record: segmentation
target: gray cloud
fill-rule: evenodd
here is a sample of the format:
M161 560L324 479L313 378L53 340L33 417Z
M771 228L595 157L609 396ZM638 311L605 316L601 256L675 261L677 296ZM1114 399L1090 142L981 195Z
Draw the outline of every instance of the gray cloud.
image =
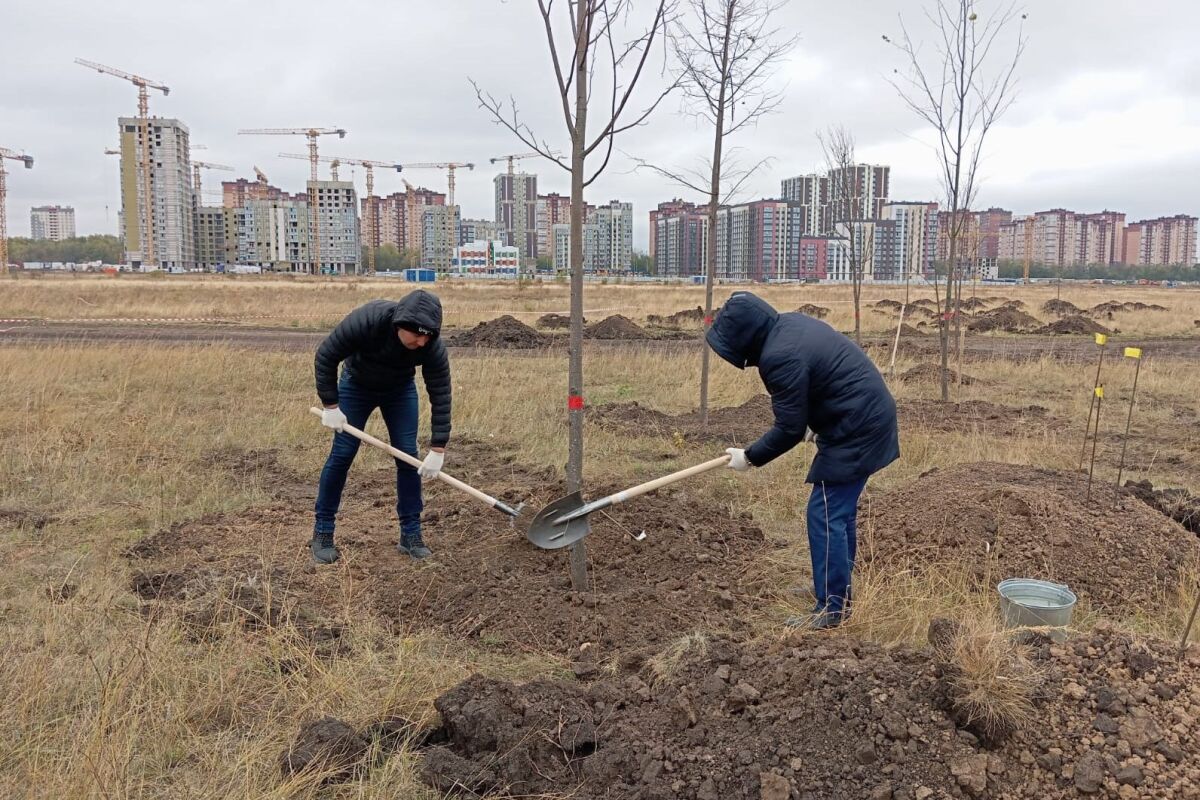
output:
M0 145L25 149L38 159L34 171L10 171L8 211L13 235L28 233L28 207L46 202L75 205L81 233L115 230L119 202L116 159L102 153L116 141L116 117L136 113L135 88L71 63L77 55L161 80L173 88L170 96L152 95L152 113L184 119L208 160L233 165L246 177L257 164L281 187L300 190L308 165L275 157L278 152L304 152L303 138L236 136L237 128L339 125L349 130L346 140L322 142L323 153L406 161L468 160L478 164L474 173L459 173L458 194L466 217L493 216L491 157L527 149L478 109L468 77L500 97L514 96L526 120L546 139L564 151L566 140L538 15L532 0L453 0L383 4L360 0L337 3L215 0L188 4L122 0L100 4L50 0L5 17L5 45L0 56ZM1192 40L1200 24L1200 7L1187 1L1060 0L1029 4L1028 49L1020 71L1021 93L1004 125L1018 131L1036 125L1048 141L1080 121L1123 112L1151 99L1180 111L1169 119L1139 119L1161 148L1175 142L1175 159L1167 163L1153 151L1129 146L1127 129L1111 143L1111 163L1063 170L1056 149L999 130L996 142L1020 142L1021 152L989 153L990 174L979 199L1023 212L1050 206L1121 209L1132 217L1197 211L1193 186L1200 150L1184 140L1200 121L1200 60ZM895 153L893 194L898 197L937 197L936 170L931 155L904 144L919 126L885 78L903 64L880 34L896 35L900 12L915 32L924 29L919 0L859 0L845 3L792 2L778 15L779 26L802 37L793 58L776 79L788 92L780 111L737 139L748 160L771 156L775 162L748 187L749 196L774 196L782 177L818 168L822 159L813 132L834 122L854 130L862 153ZM709 134L668 100L649 124L620 140L621 151L673 166L705 155ZM660 201L683 193L619 155L589 194L593 202L619 198L635 203L637 245L646 242L646 212ZM538 172L540 190L568 192L567 175L549 164L526 161L523 166ZM411 171L409 181L444 189L443 173ZM379 176L378 191L400 190L399 176ZM1101 128L1087 131L1093 147L1118 133ZM1005 172L1018 162L1024 165L1021 181L1008 180Z

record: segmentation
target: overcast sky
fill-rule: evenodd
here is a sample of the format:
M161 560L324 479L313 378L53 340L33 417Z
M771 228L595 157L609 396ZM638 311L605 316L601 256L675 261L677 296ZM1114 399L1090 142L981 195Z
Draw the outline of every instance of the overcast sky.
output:
M565 152L566 137L535 0L465 0L319 3L312 0L209 0L203 2L43 0L2 16L4 45L0 53L0 145L35 155L34 171L9 161L9 235L28 235L30 206L55 203L75 206L79 234L115 232L119 200L117 158L102 153L117 142L116 117L137 114L134 86L73 64L80 56L166 83L171 95L151 94L151 113L185 121L195 142L209 146L197 157L237 167L237 175L251 178L257 164L277 186L301 192L308 164L276 157L279 152L305 153L303 137L238 137L238 127L340 126L349 136L322 140L322 154L406 162L457 160L477 163L474 172L459 171L457 194L465 217L494 217L491 156L527 150L479 109L468 79L473 77L498 96L513 96L538 133ZM1019 68L1020 94L987 146L978 205L999 205L1021 213L1058 206L1081 210L1121 209L1131 219L1200 211L1200 4L1190 0L1028 0L1027 52ZM776 78L786 97L778 112L736 139L748 159L774 158L747 192L752 198L778 196L780 178L817 169L822 159L814 133L832 122L846 124L856 135L860 160L891 165L893 199L938 199L937 166L918 122L885 78L904 64L880 34L896 35L900 13L917 37L930 37L920 0L791 0L778 15L779 27L801 38ZM669 98L647 124L619 140L622 152L667 163L686 163L711 149L711 133L680 113L680 102ZM648 211L661 201L684 193L618 154L587 195L592 203L618 198L635 205L635 248L645 249ZM570 193L567 173L531 159L522 166L539 174L539 191ZM412 170L408 180L444 191L445 172ZM376 176L377 194L403 189L399 175ZM233 173L207 173L209 188ZM980 1L981 16L997 4ZM361 170L353 177L364 192Z

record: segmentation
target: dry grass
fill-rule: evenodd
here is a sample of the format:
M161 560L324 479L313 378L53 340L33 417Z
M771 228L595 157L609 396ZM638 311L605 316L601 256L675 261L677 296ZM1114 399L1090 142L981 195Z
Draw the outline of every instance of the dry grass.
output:
M436 637L394 638L361 609L343 608L348 650L331 658L316 658L287 622L250 635L234 625L220 625L200 641L173 619L144 617L127 588L129 568L120 552L131 542L175 522L265 502L264 475L237 475L208 456L219 450L277 450L281 467L315 478L328 443L307 411L313 399L310 356L223 348L0 347L0 468L0 555L7 577L0 589L0 714L0 795L63 797L305 797L319 794L311 778L280 785L276 758L304 720L327 713L359 726L386 715L427 716L432 696L474 671L518 677L558 672L555 658L496 656ZM899 485L932 467L990 459L1072 469L1077 462L1092 375L1088 365L1041 360L971 362L968 371L982 382L957 389L957 399L1044 407L1071 426L1001 438L981 427L952 433L905 428L902 460L871 482L872 492ZM313 310L331 320L394 283L218 280L180 282L118 279L31 280L6 282L0 316L153 315ZM499 352L455 358L455 434L494 441L533 465L565 462L564 356L509 356ZM808 584L808 560L802 521L809 450L801 448L768 468L737 477L724 471L702 478L714 503L752 512L771 537L788 542L763 565L780 600L763 609L762 628L768 635L803 604L787 587ZM994 596L953 572L919 578L880 570L856 579L856 611L847 632L884 642L921 641L931 617L994 619ZM1179 423L1200 389L1193 365L1158 358L1145 364L1140 381L1134 476L1166 480L1198 490L1193 425ZM586 382L589 405L632 399L673 414L692 410L700 364L699 352L664 353L636 348L588 355ZM589 427L587 482L632 483L719 453L721 446L685 447L667 438L629 436ZM565 289L553 285L523 290L439 285L451 311L468 321L526 303L530 313L565 308ZM401 753L330 796L421 798L408 755ZM588 307L631 305L646 313L671 312L697 303L695 290L589 287ZM1198 587L1193 575L1179 593L1151 609L1133 609L1124 624L1145 632L1176 636ZM1008 698L992 644L985 636L961 656L982 698ZM716 364L713 405L734 406L762 391L756 375ZM840 287L790 287L766 292L780 307L807 302L832 306ZM1131 377L1129 364L1115 363L1108 374L1117 409ZM703 638L691 635L654 662L666 671ZM935 397L934 385L896 384L899 399ZM55 601L47 590L67 584L79 587L73 598ZM384 467L383 455L364 448L361 468ZM1193 295L1169 293L1163 305L1191 304ZM308 530L280 530L278 536L305 538ZM1123 415L1106 410L1106 427Z

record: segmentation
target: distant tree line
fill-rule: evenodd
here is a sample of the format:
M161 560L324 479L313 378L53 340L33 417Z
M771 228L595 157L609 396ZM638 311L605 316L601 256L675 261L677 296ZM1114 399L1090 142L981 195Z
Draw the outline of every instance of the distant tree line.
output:
M1188 266L1179 265L1171 266L1088 265L1064 267L1030 264L1030 278L1058 278L1086 280L1132 280L1143 279L1159 281L1167 280L1182 281L1200 281L1200 264ZM998 266L999 278L1021 278L1025 272L1022 262L1001 261Z
M69 262L80 263L94 261L101 261L108 264L120 264L123 260L123 251L120 238L110 235L93 235L57 241L14 238L9 240L9 258L12 263L38 262Z
M401 251L395 244L385 243L376 249L376 271L393 271L410 268L417 268L421 266L420 252L414 249L408 249ZM368 249L363 246L361 263L364 265L368 264Z

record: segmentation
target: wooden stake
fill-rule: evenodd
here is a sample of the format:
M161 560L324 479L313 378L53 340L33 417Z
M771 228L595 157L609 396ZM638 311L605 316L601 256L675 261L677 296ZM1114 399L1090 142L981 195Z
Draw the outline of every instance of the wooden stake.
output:
M1133 382L1126 427L1119 464L1118 476L1116 482L1114 498L1114 506L1118 499L1127 447L1131 426L1132 417L1136 396L1136 392L1141 363L1141 348L1126 347L1124 351L1124 356L1136 360L1135 374Z
M1094 411L1097 401L1096 389L1100 387L1100 375L1107 339L1106 334L1095 334L1095 338L1096 344L1100 347L1096 375L1093 387L1093 394L1090 401L1088 417L1085 427L1085 434L1083 440L1079 465L1079 469L1082 470L1087 451L1087 446L1088 434L1091 426L1093 409Z
M1187 642L1193 624L1197 615L1197 610L1200 609L1200 595L1199 593L1194 604L1180 642L1178 657L1181 661L1187 650Z
M1095 418L1096 422L1092 440L1093 444L1085 502L1090 502L1090 493L1092 484L1097 447L1099 436L1100 418L1102 402L1104 395L1104 388L1101 384L1094 389L1095 403Z

